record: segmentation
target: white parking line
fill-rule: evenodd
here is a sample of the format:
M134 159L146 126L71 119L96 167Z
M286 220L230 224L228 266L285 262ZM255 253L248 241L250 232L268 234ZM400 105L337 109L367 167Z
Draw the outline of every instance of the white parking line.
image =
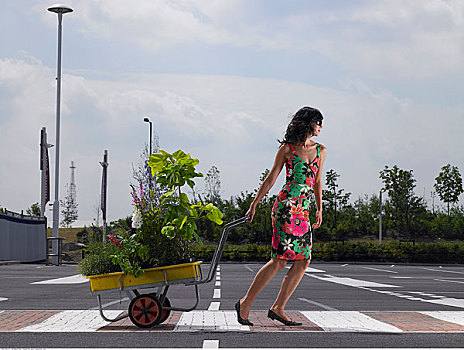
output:
M253 268L252 270L248 265L245 265L243 266L251 272L253 272Z
M328 275L325 275L329 277L324 277L315 275L311 275L306 273L306 275L307 275L314 278L325 281L354 287L372 287L395 288L399 288L399 286L387 284L384 284L373 282L368 281L349 278L336 277Z
M211 348L215 349L219 348L219 340L204 340L203 344L203 348Z
M319 306L322 308L326 310L334 311L338 311L340 310L331 307L327 305L323 304L310 300L309 300L305 298L297 298L300 300L314 305Z
M208 309L210 311L215 311L219 310L220 306L220 302L211 302L211 303Z
M373 270L385 272L394 273L398 273L397 271L393 271L382 269L375 268L369 267L361 267L363 268Z
M29 283L32 284L78 284L88 282L88 279L81 275L75 275L71 276L59 278Z
M431 271L444 272L453 273L460 274L464 274L464 272L454 271L439 269L423 268L424 269Z
M459 281L447 280L437 279L433 279L436 281L450 282L457 283L464 283L463 281Z
M123 302L131 300L127 297L124 298L119 300L117 300L103 304L102 307L103 309L109 306L122 303ZM95 307L89 308L89 310L99 310L99 306L97 306Z

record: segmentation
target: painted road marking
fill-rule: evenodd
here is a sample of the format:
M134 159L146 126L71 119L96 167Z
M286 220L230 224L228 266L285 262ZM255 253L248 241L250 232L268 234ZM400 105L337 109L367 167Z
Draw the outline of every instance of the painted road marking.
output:
M463 281L458 281L448 280L434 279L436 281L450 282L455 283L464 283Z
M110 302L103 304L102 307L104 309L109 306L116 304L121 304L123 302L129 301L131 300L127 297L123 298L123 299ZM89 308L89 310L99 310L99 306L97 306L95 307Z
M464 311L365 311L361 312L353 311L299 311L300 316L303 326L290 329L287 331L312 332L373 332L394 333L403 332L464 333ZM16 310L0 310L0 332L111 332L115 331L128 332L137 331L137 327L131 324L129 320L112 323L108 329L108 323L101 318L98 310L69 310L60 312L47 310L26 311ZM250 319L257 321L258 325L254 327L242 326L236 321L236 311L210 310L179 313L174 311L174 317L168 319L159 331L248 331L258 332L281 331L282 327L266 318L266 311L251 311ZM122 312L121 310L105 310L105 314L113 318ZM295 316L298 311L291 311ZM154 326L153 331L158 330Z
M213 299L214 297L214 299L221 298L221 290L219 289L214 289Z
M78 284L88 282L88 279L81 275L72 275L74 276L70 276L61 278L51 279L37 282L33 282L29 284Z
M66 310L52 316L43 322L19 329L18 332L85 332L94 331L110 323L102 319L98 310ZM121 310L105 310L105 315L110 318L114 318L122 312Z
M186 331L190 332L195 331L250 331L249 326L244 326L238 323L235 311L192 311L183 313L173 331Z
M5 301L9 300L7 299L9 298L0 297L0 302Z
M305 272L308 273L323 273L327 271L323 270L317 269L311 267L307 267L309 268L306 268ZM292 267L290 266L284 266L288 269L289 269Z
M397 271L393 271L382 269L375 268L369 267L361 267L363 268L373 270L385 272L394 273L398 273Z
M460 308L464 308L464 299L442 297L439 299L431 300L433 299L414 298L400 293L394 292L382 291L366 287L359 287L359 288L379 293L387 294L398 297L418 301L436 304L443 305L452 306Z
M432 271L444 272L453 273L460 274L464 274L464 272L454 271L439 269L423 268L424 269Z
M422 313L441 320L445 321L462 325L464 325L464 311L424 311L420 313Z
M211 303L208 309L210 311L218 311L220 307L220 302L211 302Z
M344 267L350 265L348 264L345 264L341 265L341 267Z
M390 278L403 279L409 279L413 277L401 276L389 276Z
M253 268L252 270L248 265L245 265L243 266L251 272L253 272Z
M398 328L379 321L357 311L300 311L306 318L315 323L326 331L335 332L343 332L350 331L359 332L378 332L399 333L403 331Z
M215 286L221 286L221 281L216 281L215 284Z
M203 348L212 348L216 349L219 348L219 340L204 340L203 344Z
M298 298L299 300L315 305L327 310L334 311L338 311L338 309L333 308L330 306L323 304L310 300L309 300L305 298Z
M373 282L368 281L349 278L333 277L335 276L326 275L327 277L318 276L314 275L310 275L306 273L308 276L325 281L354 287L371 287L394 288L399 288L399 286L387 284L384 284Z

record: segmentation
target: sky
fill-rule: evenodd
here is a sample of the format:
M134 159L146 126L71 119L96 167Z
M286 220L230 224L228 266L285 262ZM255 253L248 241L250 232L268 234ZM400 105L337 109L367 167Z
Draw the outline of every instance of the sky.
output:
M221 196L228 199L259 187L261 173L272 167L278 147L292 115L303 106L317 107L325 117L321 136L314 139L328 148L322 176L331 168L339 174L338 183L355 200L360 196L378 194L383 185L378 174L386 166L412 170L416 181L416 194L424 197L431 209L434 179L445 164L456 165L464 176L464 156L462 137L464 129L464 1L455 0L353 1L336 0L176 1L70 0L65 3L75 11L63 17L61 123L59 197L64 199L70 178L70 164L74 162L79 219L73 226L89 225L96 217L100 192L103 151L108 149L108 221L132 215L130 184L135 182L131 170L140 164L140 156L149 139L149 127L142 119L149 116L161 149L171 152L181 149L200 161L197 169L205 175L213 165L220 170ZM0 5L0 206L19 213L40 200L40 129L46 126L49 144L55 144L57 41L57 15L48 11L50 1L2 0ZM55 148L50 148L51 202L54 198ZM269 194L277 194L286 180L284 168ZM197 179L197 192L205 191L205 180ZM435 196L434 205L444 205ZM52 213L48 212L50 226Z

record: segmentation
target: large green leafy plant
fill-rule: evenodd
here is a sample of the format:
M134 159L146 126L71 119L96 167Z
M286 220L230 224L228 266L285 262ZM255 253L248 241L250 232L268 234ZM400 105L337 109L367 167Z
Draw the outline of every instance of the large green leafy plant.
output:
M195 166L199 163L198 159L193 159L187 154L180 150L171 154L160 149L160 152L150 156L148 163L157 183L169 189L168 191L161 196L160 208L164 209L164 226L161 231L165 235L169 238L180 237L187 240L194 238L201 244L201 239L196 232L197 228L195 221L199 220L204 214L211 221L221 225L223 216L220 210L211 203L204 204L204 203L191 204L187 195L181 191L181 187L186 184L193 189L194 185L193 178L200 177L204 175L195 171Z

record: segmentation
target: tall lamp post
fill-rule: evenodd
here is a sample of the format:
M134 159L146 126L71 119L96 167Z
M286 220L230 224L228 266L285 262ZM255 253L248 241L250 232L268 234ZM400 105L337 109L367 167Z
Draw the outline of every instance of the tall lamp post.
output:
M152 152L152 122L148 119L150 118L144 118L144 122L148 122L149 123L149 127L150 141L149 139L150 152L149 156L151 156Z
M56 13L58 16L58 50L57 73L57 91L56 114L56 138L55 142L56 146L55 161L55 195L53 207L53 236L54 240L53 247L53 264L58 265L60 261L58 245L58 240L59 232L58 228L59 224L59 163L60 137L60 110L61 88L61 53L62 31L62 15L73 11L73 9L67 6L57 4L48 8L48 11Z

